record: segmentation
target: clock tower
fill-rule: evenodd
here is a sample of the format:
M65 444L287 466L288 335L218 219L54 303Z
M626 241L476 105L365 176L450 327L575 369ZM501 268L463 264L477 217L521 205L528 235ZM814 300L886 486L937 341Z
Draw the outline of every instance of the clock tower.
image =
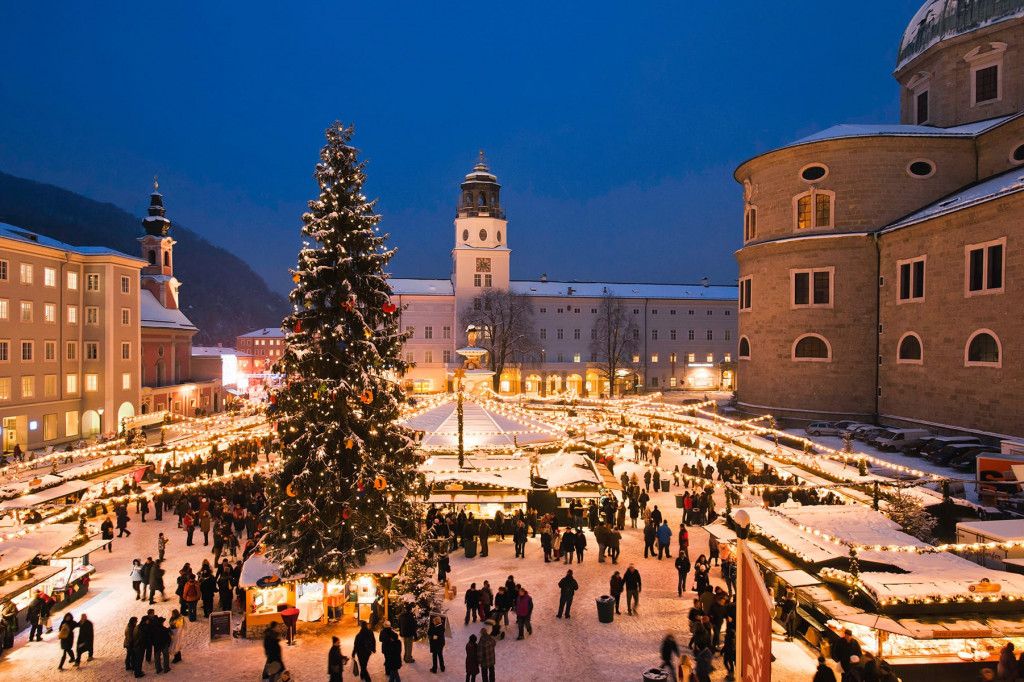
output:
M500 186L495 175L489 170L481 150L478 162L461 184L461 193L455 221L455 243L452 253L453 264L452 281L456 299L457 310L461 311L477 296L490 289L507 289L509 285L509 273L510 251L507 245L507 223L500 201Z

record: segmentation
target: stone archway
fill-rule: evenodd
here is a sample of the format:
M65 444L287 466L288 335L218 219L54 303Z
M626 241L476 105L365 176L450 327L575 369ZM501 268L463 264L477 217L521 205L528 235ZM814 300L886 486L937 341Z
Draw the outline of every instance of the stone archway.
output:
M117 416L116 430L119 433L123 432L125 420L135 416L135 410L133 404L127 401L122 403L118 409Z
M82 414L81 423L81 435L86 438L100 434L100 417L97 411L93 410L88 410Z

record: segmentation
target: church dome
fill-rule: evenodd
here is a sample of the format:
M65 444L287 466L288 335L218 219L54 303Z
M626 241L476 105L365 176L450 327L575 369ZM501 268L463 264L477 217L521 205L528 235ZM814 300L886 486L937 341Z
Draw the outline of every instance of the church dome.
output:
M899 51L897 70L933 45L943 40L966 34L983 27L1024 16L1024 0L927 0L910 22L904 34Z

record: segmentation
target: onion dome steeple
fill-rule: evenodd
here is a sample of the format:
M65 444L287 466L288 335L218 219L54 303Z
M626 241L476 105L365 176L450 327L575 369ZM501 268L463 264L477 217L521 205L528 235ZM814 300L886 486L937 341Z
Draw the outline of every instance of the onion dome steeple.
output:
M504 219L504 215L500 205L500 186L496 177L489 169L486 163L483 150L479 150L479 160L471 172L466 175L464 180L461 184L461 198L457 213L458 217L474 217L478 216Z
M156 176L154 176L153 191L147 217L143 219L143 225L147 234L155 236L166 236L170 228L171 224L170 220L166 218L162 195L159 192L159 185Z

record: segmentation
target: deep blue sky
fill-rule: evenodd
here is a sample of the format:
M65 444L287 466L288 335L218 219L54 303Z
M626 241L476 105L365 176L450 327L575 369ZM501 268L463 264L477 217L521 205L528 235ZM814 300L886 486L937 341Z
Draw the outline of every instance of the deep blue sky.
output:
M746 158L835 123L896 121L898 92L891 75L900 35L922 0L673 2L498 3L372 2L119 3L3 2L0 8L0 170L56 184L143 214L153 173L159 173L170 216L245 257L276 288L286 290L297 243L298 217L314 191L311 175L325 127L335 118L357 125L357 143L370 163L367 193L379 197L385 227L400 250L391 270L401 276L447 276L457 185L483 147L503 186L515 276L664 282L735 281L734 252L740 242L741 192L730 172Z

